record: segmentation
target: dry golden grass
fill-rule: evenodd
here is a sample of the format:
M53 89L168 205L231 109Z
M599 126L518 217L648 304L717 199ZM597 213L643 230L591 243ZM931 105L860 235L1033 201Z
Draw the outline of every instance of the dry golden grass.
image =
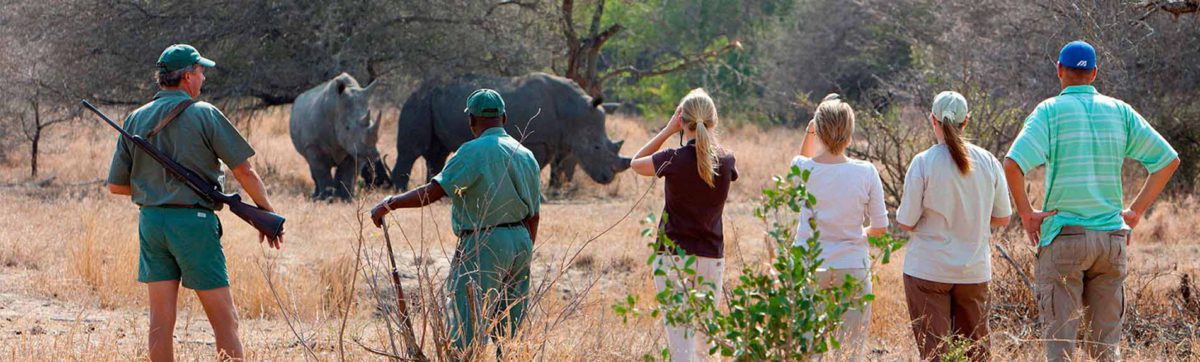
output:
M56 177L49 187L29 185L25 159L19 157L0 170L0 200L7 208L0 218L0 360L124 360L144 358L147 321L143 287L135 282L137 255L136 208L125 198L106 195L98 182L106 173L115 136L90 119L51 131L42 160L44 175ZM296 338L298 334L321 360L337 360L343 351L350 360L378 359L356 343L382 348L387 345L386 326L377 309L391 302L380 230L360 227L361 211L385 194L365 191L355 203L312 203L304 197L312 190L307 168L288 140L284 108L237 121L260 154L253 159L269 186L274 204L289 219L287 239L282 251L267 250L255 242L254 231L227 212L221 212L226 232L223 239L236 301L243 319L242 337L251 360L297 360L308 354ZM653 293L639 219L661 209L661 187L652 180L624 172L610 185L595 185L580 171L571 192L546 204L533 267L535 289L540 285L546 296L532 310L521 339L507 342L507 358L515 360L635 360L665 345L660 322L643 317L624 325L609 307L617 297L634 292L647 301ZM1180 297L1180 275L1198 276L1200 200L1190 198L1160 202L1135 233L1131 254L1130 309L1125 352L1130 360L1196 359L1200 303ZM741 178L733 187L726 213L727 283L743 265L764 261L761 225L752 217L753 199L774 174L781 173L797 148L799 131L748 126L721 132L722 144L736 154ZM427 209L394 212L392 235L410 302L419 307L437 303L433 285L416 277L426 273L434 279L446 274L455 239L448 226L448 207L444 202ZM1035 360L1041 351L1035 342L1032 296L1004 261L995 258L993 349L998 359ZM900 281L903 254L879 270L870 340L871 358L879 360L908 360L916 358ZM213 353L211 330L195 297L185 290L177 332L177 353L183 360L208 360ZM625 152L633 152L651 133L640 120L611 119L609 135L626 140ZM1033 253L1012 229L996 237L1028 270ZM394 154L396 109L386 112L381 152ZM343 312L349 311L344 339L340 339ZM360 229L364 259L356 261ZM427 331L431 322L419 318L413 323ZM424 179L420 162L414 180Z

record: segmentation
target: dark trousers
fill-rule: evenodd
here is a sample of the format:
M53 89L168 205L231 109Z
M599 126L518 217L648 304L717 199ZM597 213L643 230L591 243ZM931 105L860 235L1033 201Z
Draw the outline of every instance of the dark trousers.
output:
M922 360L937 360L950 349L951 339L965 339L971 342L968 354L971 360L980 361L989 360L989 329L987 319L989 307L989 283L965 284L939 283L910 276L906 274L903 278L905 294L912 324L912 328Z

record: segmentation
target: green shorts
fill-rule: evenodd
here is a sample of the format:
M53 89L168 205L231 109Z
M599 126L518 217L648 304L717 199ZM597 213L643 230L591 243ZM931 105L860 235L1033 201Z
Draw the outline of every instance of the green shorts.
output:
M206 290L230 286L223 248L220 242L221 230L220 221L212 210L184 208L143 207L140 212L139 223L139 237L140 249L139 258L138 281L145 283L172 280L180 280L185 289Z

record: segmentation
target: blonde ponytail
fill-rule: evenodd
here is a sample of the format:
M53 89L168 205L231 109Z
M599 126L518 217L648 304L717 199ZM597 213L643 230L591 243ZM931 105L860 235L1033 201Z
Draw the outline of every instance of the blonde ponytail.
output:
M829 153L836 155L842 154L851 142L855 126L855 115L851 106L841 100L839 94L833 93L826 96L818 106L814 114L813 120L816 124L816 135Z
M719 120L715 104L709 95L701 87L691 91L681 102L683 125L686 129L694 130L696 134L695 145L698 174L703 181L711 187L715 188L715 178L718 174L719 164L719 158L717 154L718 147L718 141L713 129L718 125Z
M714 177L716 173L716 168L719 164L719 160L712 145L711 136L704 123L698 122L696 125L696 156L699 175L710 187L715 187Z
M955 124L948 122L939 120L943 133L944 139L952 159L961 174L966 175L972 170L972 161L968 154L961 128L963 124Z

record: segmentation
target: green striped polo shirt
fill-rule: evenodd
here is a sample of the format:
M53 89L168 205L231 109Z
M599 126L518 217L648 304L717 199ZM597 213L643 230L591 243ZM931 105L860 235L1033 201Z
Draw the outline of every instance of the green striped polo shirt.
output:
M1099 94L1092 85L1066 87L1059 95L1041 102L1027 119L1007 155L1018 164L1025 174L1040 165L1046 165L1043 210L1058 210L1057 214L1045 219L1041 227L1041 246L1048 246L1064 226L1073 225L1093 230L1108 231L1128 228L1119 214L1123 210L1121 171L1123 160L1127 157L1139 161L1152 173L1162 169L1177 157L1177 153L1149 123L1129 105L1119 100Z

